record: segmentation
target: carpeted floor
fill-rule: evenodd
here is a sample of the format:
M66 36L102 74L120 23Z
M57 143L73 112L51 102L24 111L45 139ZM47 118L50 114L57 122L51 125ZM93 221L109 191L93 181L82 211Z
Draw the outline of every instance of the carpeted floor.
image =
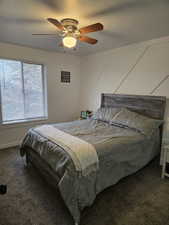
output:
M92 207L86 209L82 214L81 225L169 225L169 179L162 180L160 177L161 170L158 164L158 159L156 159L146 167L137 173L122 180L117 184L101 193L96 199ZM73 221L58 192L57 192L47 185L45 180L43 180L37 171L33 168L25 168L22 158L20 158L18 148L12 148L10 149L0 151L0 184L4 183L8 185L8 193L5 195L0 195L0 225L73 225Z

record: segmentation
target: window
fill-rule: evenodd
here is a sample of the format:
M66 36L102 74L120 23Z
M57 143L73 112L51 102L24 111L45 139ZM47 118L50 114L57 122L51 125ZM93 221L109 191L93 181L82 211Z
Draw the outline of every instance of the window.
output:
M1 118L1 123L6 123L36 119L47 118L46 107L45 82L44 75L44 70L43 65L37 64L27 63L19 61L11 60L0 59L0 92L1 102L0 106Z

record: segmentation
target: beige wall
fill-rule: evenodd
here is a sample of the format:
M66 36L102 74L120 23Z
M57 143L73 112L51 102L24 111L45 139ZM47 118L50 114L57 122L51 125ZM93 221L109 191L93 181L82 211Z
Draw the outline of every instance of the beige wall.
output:
M82 85L81 92L81 109L88 109L95 110L100 104L100 93L113 93L136 94L141 94L150 95L152 91L169 73L169 37L156 40L135 44L120 48L104 52L83 57L81 61L81 68L82 72L81 81ZM163 95L169 97L169 77L152 95ZM169 117L169 113L168 115L165 117Z
M159 82L169 74L169 38L160 39L151 41L132 45L104 52L83 57L81 63L81 69L83 72L81 79L82 86L81 93L81 109L87 108L94 109L98 107L100 100L100 95L102 92L109 93L141 94L151 94L151 91L157 86ZM169 97L169 78L152 94L157 95L164 95ZM125 78L124 82L121 81ZM118 91L116 89L119 87Z
M48 104L48 120L44 122L57 122L73 120L79 116L79 109L80 75L80 61L79 57L67 54L63 54L45 51L24 47L13 45L8 44L0 43L0 58L18 59L25 60L37 63L42 63L46 66L47 74L47 82ZM0 149L11 145L17 144L23 136L28 128L33 126L38 123L32 122L32 123L9 125L4 125L0 126ZM60 83L60 70L67 70L71 72L71 83L69 84Z

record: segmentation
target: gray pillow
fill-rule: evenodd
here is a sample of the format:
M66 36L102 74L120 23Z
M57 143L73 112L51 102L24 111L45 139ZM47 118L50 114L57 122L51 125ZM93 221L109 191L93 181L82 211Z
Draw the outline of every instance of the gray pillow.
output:
M106 108L100 108L96 111L92 117L92 119L99 120L110 123L110 122L113 118L120 110L120 108L108 108L104 107Z
M151 135L155 129L156 129L164 122L161 120L152 119L148 117L147 117L131 111L125 108L123 108L114 116L110 123L116 125L118 125L131 128L132 129L136 130L145 135Z

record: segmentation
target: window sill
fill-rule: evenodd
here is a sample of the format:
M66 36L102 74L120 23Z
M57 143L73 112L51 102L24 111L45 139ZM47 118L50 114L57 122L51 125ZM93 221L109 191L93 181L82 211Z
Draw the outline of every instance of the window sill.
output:
M47 121L48 119L47 117L43 117L43 118L30 119L26 120L17 121L3 122L4 123L0 124L0 128L4 129L8 129L21 127L25 126L34 125L32 126L37 125L45 122L42 121Z

